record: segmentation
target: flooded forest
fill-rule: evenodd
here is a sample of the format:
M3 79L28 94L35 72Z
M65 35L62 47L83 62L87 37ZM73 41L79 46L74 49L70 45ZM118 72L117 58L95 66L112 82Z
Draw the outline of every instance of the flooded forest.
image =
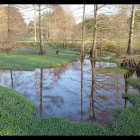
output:
M0 6L0 107L0 136L11 135L57 135L98 135L119 135L140 135L140 57L140 4L134 4L125 5L117 4L82 4L78 5L52 4L4 4Z

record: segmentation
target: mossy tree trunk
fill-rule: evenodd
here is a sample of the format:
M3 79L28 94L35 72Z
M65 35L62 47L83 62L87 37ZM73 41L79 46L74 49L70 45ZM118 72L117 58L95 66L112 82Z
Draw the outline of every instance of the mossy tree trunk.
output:
M133 53L133 33L134 27L135 13L135 6L133 3L132 7L131 16L130 25L129 36L128 45L127 52L126 53L130 55L131 54Z

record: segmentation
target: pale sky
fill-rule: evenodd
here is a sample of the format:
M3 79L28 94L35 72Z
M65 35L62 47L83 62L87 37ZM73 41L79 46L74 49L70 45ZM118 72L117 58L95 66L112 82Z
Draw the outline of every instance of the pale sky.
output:
M78 23L82 20L83 8L83 4L79 5L78 4L76 5L67 5L67 7L69 7L72 12L72 13L76 20L76 23ZM108 6L110 5L107 5L105 6L99 10L100 13L104 13L109 14L116 13L117 9L115 9L115 4L114 6L112 5ZM91 5L87 4L86 3L85 12L86 17L92 17L93 15L94 8L94 4L89 4Z
M62 5L66 10L70 10L72 13L76 21L76 23L78 23L82 20L83 8L83 4L69 4L69 5L64 4ZM30 20L33 20L34 18L34 13L33 6L29 4L17 4L19 5L14 5L21 9L21 12L27 24L28 22L29 24ZM109 14L116 13L117 9L116 7L115 9L115 5L111 4L113 5L107 5L100 9L99 11L100 13L104 13ZM87 17L91 17L93 16L94 4L86 4L86 10L85 8L86 16ZM47 3L46 5L42 5L42 9L46 9L44 10L48 9L43 7L47 6ZM21 7L23 8L20 8Z

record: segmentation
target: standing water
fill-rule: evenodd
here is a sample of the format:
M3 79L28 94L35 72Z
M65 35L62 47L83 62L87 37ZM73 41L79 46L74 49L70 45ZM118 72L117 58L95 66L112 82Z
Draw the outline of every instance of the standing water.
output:
M20 92L22 95L26 96L33 101L37 108L38 115L42 117L52 117L65 118L74 121L82 121L86 122L99 123L104 125L108 125L113 119L116 111L116 109L125 107L125 102L123 98L122 99L122 94L125 93L125 82L123 74L102 74L97 71L100 69L106 67L116 67L117 65L112 63L102 62L96 62L96 67L95 86L95 90L94 99L91 95L91 87L93 79L92 78L92 69L90 60L84 60L83 64L83 68L81 72L81 65L80 61L72 63L66 66L50 69L36 69L33 71L18 71L4 70L0 70L0 85L3 86L15 89L15 90ZM137 92L137 90L128 85L128 89L130 93Z

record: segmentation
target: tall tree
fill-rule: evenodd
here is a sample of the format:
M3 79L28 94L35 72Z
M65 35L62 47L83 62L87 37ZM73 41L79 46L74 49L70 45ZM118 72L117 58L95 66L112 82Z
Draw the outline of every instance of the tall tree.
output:
M9 16L10 10L10 5L8 3L8 10L7 14L8 18L8 30L7 37L9 41L10 33L10 14Z
M127 54L132 54L133 52L133 48L132 50L133 44L133 31L134 27L135 13L135 5L134 4L132 5L131 18L130 26L129 35L128 46L127 50Z
M97 30L97 16L98 8L98 4L95 4L94 7L94 22L93 35L93 43L92 47L90 51L90 57L96 59L97 52L96 48L96 44Z
M39 54L42 55L46 54L45 53L45 50L43 45L42 34L41 21L41 5L39 4L38 6L39 10L38 8L39 16L39 40L40 46L40 50Z
M8 4L8 6L0 6L0 20L1 18L0 27L0 40L2 36L2 34L5 34L5 40L8 36L8 32L10 36L11 33L11 36L14 35L18 37L26 34L26 24L21 13L20 13L19 9L12 5Z
M36 23L36 19L34 22L34 40L36 43L37 39L37 32L36 29L37 31ZM35 5L33 5L34 9L34 19L35 17L35 13L36 9L35 11Z
M19 9L15 7L8 4L7 6L0 6L0 17L1 21L0 24L0 49L5 52L8 53L12 50L13 47L15 47L16 42L15 40L17 36L19 37L20 35L24 35L26 29L26 25L20 12L19 13Z
M82 42L81 53L80 55L83 59L85 55L85 48L84 50L85 46L84 48L85 44L85 5L84 3L83 10L83 16L82 29Z

